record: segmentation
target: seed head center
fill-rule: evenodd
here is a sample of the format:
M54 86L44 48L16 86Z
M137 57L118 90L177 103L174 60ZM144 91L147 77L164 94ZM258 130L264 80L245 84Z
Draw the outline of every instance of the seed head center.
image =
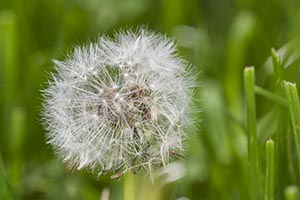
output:
M135 128L136 124L140 124L146 120L151 120L151 111L150 107L151 91L148 90L138 85L134 85L129 87L120 89L115 87L111 88L103 89L100 95L99 100L97 107L97 115L102 118L106 120L107 124L114 127L117 126L125 126L129 128Z

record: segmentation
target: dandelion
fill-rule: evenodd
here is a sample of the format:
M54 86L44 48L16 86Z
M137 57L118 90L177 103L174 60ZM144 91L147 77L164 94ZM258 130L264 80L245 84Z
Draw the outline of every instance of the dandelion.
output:
M118 178L129 170L135 172L142 168L150 171L155 168L166 165L172 160L184 154L185 129L190 123L191 86L193 85L193 79L187 69L187 65L185 61L177 57L175 43L164 36L147 31L143 29L118 33L113 40L107 37L100 37L96 43L81 47L76 47L73 54L64 61L54 61L56 72L52 74L52 78L49 82L49 87L43 91L45 98L43 116L47 132L47 142L51 144L60 158L72 168L83 169L88 169L99 174L106 173L114 173L113 178Z

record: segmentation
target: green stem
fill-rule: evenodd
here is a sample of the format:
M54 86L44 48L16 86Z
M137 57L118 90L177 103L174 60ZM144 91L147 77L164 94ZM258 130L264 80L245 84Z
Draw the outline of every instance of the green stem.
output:
M269 139L266 143L266 171L265 186L265 190L264 199L267 200L273 200L274 198L274 183L275 165L275 158L274 143L272 139Z
M294 157L293 146L294 148L293 140L291 140L292 136L292 133L291 128L289 125L286 130L287 139L286 140L286 146L287 162L288 172L291 174L296 174L296 168L293 164ZM291 182L297 182L297 177L295 176L291 176ZM282 169L286 169L286 163L283 164L284 168Z
M255 79L255 75L254 77L255 72L254 67L246 67L244 70L244 85L245 89L246 107L247 128L248 140L248 164L250 184L250 195L251 199L255 200L260 199L260 194L261 186L260 188L259 159L259 154L257 133L256 124L256 114L255 95L254 91Z
M135 187L134 174L131 172L127 173L124 177L124 200L135 200Z
M297 90L296 84L295 84L285 81L285 86L286 94L288 99L289 105L290 116L292 124L294 135L296 147L297 156L298 160L298 164L299 176L300 174L300 105L299 98Z
M274 48L272 48L271 53L272 65L275 77L276 82L275 83L275 92L276 96L270 95L268 99L278 103L275 105L276 115L276 128L275 139L276 143L275 156L275 160L277 160L276 165L276 173L275 171L276 177L275 183L276 188L274 189L276 193L279 198L283 198L283 192L282 188L288 184L286 169L288 168L289 173L295 174L292 162L292 154L290 146L291 141L290 138L289 113L287 109L289 105L287 100L285 96L285 90L283 82L283 74L284 68L282 62L282 58ZM295 180L294 176L291 177Z
M271 48L271 56L272 60L273 68L275 75L279 78L280 82L282 80L282 76L283 72L282 73L283 68L281 62L281 60L278 54L274 48Z
M282 106L287 107L288 107L288 101L284 98L265 89L261 87L257 86L255 86L255 92L260 95Z

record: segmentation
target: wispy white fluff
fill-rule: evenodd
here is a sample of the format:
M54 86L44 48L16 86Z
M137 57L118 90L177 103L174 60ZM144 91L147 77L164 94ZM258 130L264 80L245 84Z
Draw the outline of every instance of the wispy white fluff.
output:
M45 101L43 115L47 131L47 140L55 149L57 153L68 165L79 169L86 168L100 174L104 172L113 172L115 178L120 176L129 170L137 171L141 168L152 169L156 167L168 164L172 158L176 158L184 153L185 128L190 123L189 110L191 99L190 89L193 84L193 79L187 71L187 64L181 59L177 57L174 42L164 36L140 29L139 31L129 31L116 34L115 38L100 37L97 43L75 48L74 53L64 61L54 61L56 71L53 75L48 88L44 90Z

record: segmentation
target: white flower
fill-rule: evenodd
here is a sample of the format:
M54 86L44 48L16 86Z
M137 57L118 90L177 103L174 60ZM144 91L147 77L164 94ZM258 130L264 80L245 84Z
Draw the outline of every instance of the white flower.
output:
M89 169L97 173L108 172L116 173L113 177L117 178L129 170L136 171L141 168L145 168L151 171L155 167L168 164L171 159L183 154L185 137L184 129L190 122L189 114L191 98L191 86L193 86L193 77L186 71L187 65L182 59L177 57L174 42L163 36L141 29L135 32L130 31L117 34L114 40L106 37L100 37L97 43L80 48L75 48L75 52L64 61L54 61L56 69L48 88L44 90L45 101L43 115L48 133L47 140L54 148L59 156L72 167Z

